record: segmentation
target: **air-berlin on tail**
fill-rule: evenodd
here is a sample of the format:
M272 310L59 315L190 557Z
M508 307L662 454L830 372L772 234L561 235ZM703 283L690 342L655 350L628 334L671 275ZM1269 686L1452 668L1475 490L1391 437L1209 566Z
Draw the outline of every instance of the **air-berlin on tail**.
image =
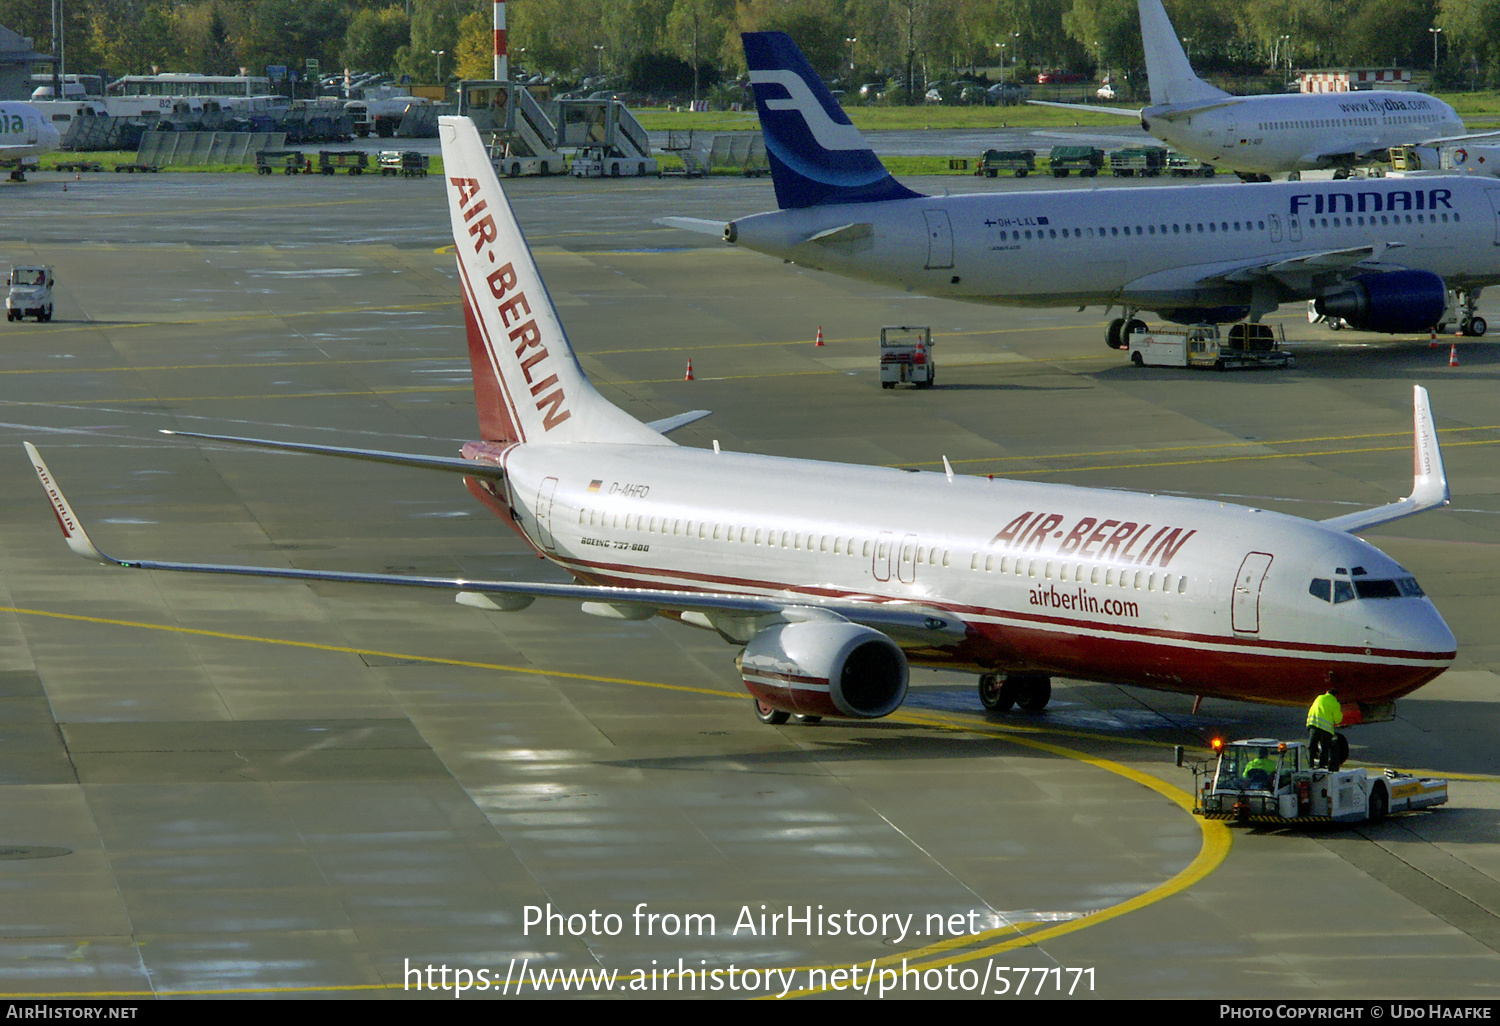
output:
M791 714L877 718L894 711L906 697L910 664L973 670L988 707L1045 707L1053 675L1251 701L1304 704L1332 683L1370 719L1389 715L1390 703L1440 674L1454 660L1454 637L1409 572L1350 532L1447 503L1447 489L1426 394L1413 392L1418 472L1411 495L1397 503L1323 523L1217 503L1106 490L894 470L677 447L663 435L699 414L643 425L601 397L583 374L476 133L466 118L442 118L440 128L481 435L454 458L252 439L192 436L287 451L333 455L455 473L541 555L569 571L576 584L543 584L117 559L94 547L34 448L27 446L72 549L114 566L439 588L481 608L517 611L538 598L570 598L595 615L629 620L661 615L716 632L743 650L736 663L763 719L778 723Z

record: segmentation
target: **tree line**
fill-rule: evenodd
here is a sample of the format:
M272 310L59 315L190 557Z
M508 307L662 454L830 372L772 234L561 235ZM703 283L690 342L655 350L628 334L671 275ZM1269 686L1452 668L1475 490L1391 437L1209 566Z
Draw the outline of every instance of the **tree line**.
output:
M744 71L739 32L775 28L790 32L824 76L847 83L895 75L923 81L981 69L1009 69L1019 74L1054 68L1138 78L1143 63L1136 0L508 0L509 50L512 67L573 78L601 74L622 78L633 66L667 57L732 77ZM61 40L69 70L143 74L152 70L222 73L284 65L300 69L310 57L328 70L387 71L422 82L491 75L491 0L62 0ZM1211 74L1260 74L1279 69L1337 66L1402 66L1435 71L1440 86L1500 88L1500 0L1167 0L1167 9L1195 67ZM55 52L51 0L0 0L0 24L32 39L39 50Z

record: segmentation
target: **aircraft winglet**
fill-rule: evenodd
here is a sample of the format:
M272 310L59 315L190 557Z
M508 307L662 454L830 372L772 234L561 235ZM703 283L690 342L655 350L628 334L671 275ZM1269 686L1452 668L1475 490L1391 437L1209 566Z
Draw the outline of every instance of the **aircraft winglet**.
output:
M116 561L105 555L93 545L37 450L31 442L23 442L25 448L50 502L69 548L77 554L85 558L105 564L117 565Z
M1449 504L1450 495L1428 393L1422 386L1414 386L1414 480L1412 492L1406 497L1390 504L1322 521L1325 526L1348 532L1354 532Z

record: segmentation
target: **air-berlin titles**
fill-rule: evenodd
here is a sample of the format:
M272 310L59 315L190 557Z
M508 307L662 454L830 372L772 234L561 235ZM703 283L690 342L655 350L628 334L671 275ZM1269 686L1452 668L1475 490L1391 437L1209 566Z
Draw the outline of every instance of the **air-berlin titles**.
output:
M1028 511L1012 519L991 541L991 545L1000 545L1016 553L1036 552L1043 555L1045 542L1058 541L1051 554L1143 566L1155 565L1165 568L1196 531L1168 525L1158 527L1151 533L1154 525L1085 516L1065 530L1061 528L1066 518L1060 514Z
M572 416L565 407L566 396L556 374L547 374L549 353L541 341L541 333L534 319L521 320L532 312L523 290L505 296L516 287L517 279L512 263L506 262L485 277L493 297L498 301L497 310L511 342L516 344L514 355L533 397L537 397L536 409L543 412L543 427L549 431ZM494 251L484 249L496 241L498 233L492 214L484 213L488 205L486 199L478 198L479 186L476 179L450 177L450 184L458 189L460 207L477 255L483 252L489 263L494 264ZM536 351L527 355L528 348Z

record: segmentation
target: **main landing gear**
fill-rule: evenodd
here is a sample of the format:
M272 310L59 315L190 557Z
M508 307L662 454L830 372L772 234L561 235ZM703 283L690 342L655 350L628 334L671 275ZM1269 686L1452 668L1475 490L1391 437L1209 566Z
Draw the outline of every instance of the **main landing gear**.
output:
M1137 318L1134 311L1127 311L1127 317L1113 319L1109 323L1106 330L1106 343L1110 348L1118 350L1128 348L1128 336L1138 331L1146 331L1148 327L1145 322Z
M1481 289L1475 288L1462 291L1460 295L1462 310L1459 320L1458 334L1469 337L1479 337L1485 335L1487 331L1487 321L1476 312Z
M792 714L785 711L777 709L758 699L753 699L753 706L757 719L764 724L773 725L785 724L792 718ZM798 714L795 718L800 724L816 724L822 721L823 716Z
M1051 675L1038 672L1013 672L1005 674L986 674L979 677L978 690L981 703L987 711L1005 713L1016 707L1027 713L1040 713L1047 707L1051 696Z

